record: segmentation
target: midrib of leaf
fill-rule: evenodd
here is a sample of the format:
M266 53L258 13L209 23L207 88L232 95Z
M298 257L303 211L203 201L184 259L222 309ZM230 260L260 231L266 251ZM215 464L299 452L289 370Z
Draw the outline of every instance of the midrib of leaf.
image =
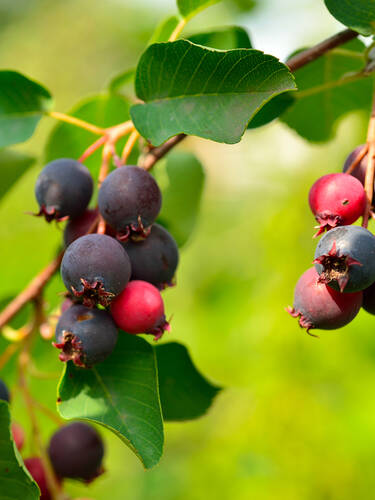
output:
M338 80L329 82L301 91L300 91L295 94L295 98L298 99L304 98L322 92L342 86L370 76L371 75L365 75L361 73L356 73L348 77L342 78Z

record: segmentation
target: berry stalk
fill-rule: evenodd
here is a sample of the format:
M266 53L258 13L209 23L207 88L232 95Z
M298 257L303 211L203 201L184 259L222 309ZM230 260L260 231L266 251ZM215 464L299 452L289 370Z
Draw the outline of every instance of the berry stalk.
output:
M375 91L374 93L372 110L369 122L367 137L368 153L368 160L365 179L365 189L367 201L367 206L364 214L363 221L363 227L367 227L371 209L372 205L373 193L374 180L375 172Z

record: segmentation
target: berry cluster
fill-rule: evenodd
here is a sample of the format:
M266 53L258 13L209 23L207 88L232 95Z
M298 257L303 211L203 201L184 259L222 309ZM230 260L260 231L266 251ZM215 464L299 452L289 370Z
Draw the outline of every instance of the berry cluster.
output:
M340 328L352 321L362 307L370 313L375 314L375 236L364 227L351 225L367 211L367 200L364 188L367 164L367 154L357 163L356 159L363 149L360 145L347 158L342 173L329 174L318 179L310 189L309 198L310 207L319 224L317 236L327 231L318 243L313 262L315 266L307 270L300 278L295 289L293 308L288 307L288 312L299 320L299 325L309 331L315 328L327 330Z
M37 179L35 191L40 208L39 215L44 215L47 221L68 219L64 234L65 251L61 265L61 277L68 291L69 299L63 304L61 316L57 325L54 345L61 350L60 361L72 360L77 366L87 368L106 359L115 348L119 328L130 334L151 333L157 341L169 327L164 314L164 306L160 291L172 284L179 259L177 244L169 232L161 226L154 223L161 207L161 192L154 178L145 170L136 166L123 166L112 171L105 179L100 187L98 195L98 208L87 209L93 190L93 181L87 167L72 159L58 159L46 165Z
M92 481L103 472L103 468L102 463L104 455L104 446L101 437L93 427L81 422L75 422L62 427L54 433L50 440L48 447L48 456L56 481L61 484L64 479L75 479L88 483ZM51 500L52 496L49 490L46 472L42 459L38 456L24 458L24 464L40 488L41 494L41 500ZM11 428L14 441L19 451L22 451L24 444L24 433L22 428L19 424L13 423ZM0 380L0 400L4 400L10 403L10 396L8 388L2 380Z

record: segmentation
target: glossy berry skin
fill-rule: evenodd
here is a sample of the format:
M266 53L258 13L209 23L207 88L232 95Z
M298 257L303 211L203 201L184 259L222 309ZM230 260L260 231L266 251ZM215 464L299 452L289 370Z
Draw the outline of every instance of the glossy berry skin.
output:
M312 329L330 330L340 328L352 321L359 311L362 304L362 292L350 293L343 294L320 282L318 274L314 268L310 268L301 276L296 285L294 297L294 307L286 309L292 316L298 318L300 326L304 328L309 332Z
M18 424L14 422L11 425L12 436L18 450L21 451L23 447L25 439L25 435L22 427Z
M372 285L364 290L363 291L363 303L362 307L368 312L375 315L375 283L372 284Z
M371 285L375 280L375 236L366 229L359 226L342 226L331 230L323 236L317 246L315 254L315 268L320 276L320 281L341 292L355 292L363 290Z
M48 453L52 464L56 474L59 478L70 478L90 482L103 472L102 466L102 462L104 454L104 446L101 437L94 428L84 423L78 422L74 422L63 427L56 432L51 438L48 449Z
M74 241L67 249L64 255L61 266L61 275L66 288L76 297L82 299L84 304L88 306L94 306L97 302L106 307L111 302L112 298L120 293L128 283L131 273L131 267L129 257L120 243L110 236L98 234L89 234L81 237Z
M40 207L40 211L38 215L44 215L48 222L54 219L59 220L69 217L73 218L79 216L86 208L91 198L93 190L93 180L87 168L76 160L66 158L62 158L51 162L46 165L38 176L35 187L35 195Z
M112 171L104 181L99 191L98 199L99 211L105 220L117 233L119 238L125 240L131 235L147 236L150 226L155 220L161 208L161 192L155 180L148 172L141 168L136 166L124 166Z
M71 360L78 366L86 368L90 367L105 360L111 354L115 347L118 336L118 330L111 316L107 311L96 309L91 309L79 304L72 306L64 312L57 323L55 337L56 341L53 345L61 350L59 357L62 362Z
M0 379L0 400L3 400L9 403L10 401L10 394L8 389L5 383Z
M124 243L124 247L130 259L132 271L131 280L142 280L150 283L161 289L171 285L178 263L179 257L177 244L172 236L168 231L158 224L154 224L151 229L150 233L146 239L139 241L135 241L129 240Z
M154 286L144 281L136 280L130 282L124 290L111 304L111 313L115 322L120 328L128 333L133 334L145 333L154 335L154 340L158 340L163 334L165 330L169 330L169 325L165 318L163 301L159 290Z
M75 218L69 220L64 230L64 242L66 248L74 241L80 237L86 235L93 226L99 215L98 210L94 210L86 209L82 214Z
M335 173L326 175L318 179L311 188L309 194L309 205L314 215L320 226L317 235L322 234L324 230L339 226L353 224L363 213L366 206L366 197L364 189L360 181L352 176L342 173Z
M51 500L51 495L49 491L45 471L41 459L38 457L31 457L24 460L24 464L35 481L38 485L41 492L40 500Z
M355 168L350 175L351 175L359 180L364 187L368 160L368 155L366 154ZM361 151L365 145L364 144L357 147L350 153L345 162L343 168L343 172L345 173Z

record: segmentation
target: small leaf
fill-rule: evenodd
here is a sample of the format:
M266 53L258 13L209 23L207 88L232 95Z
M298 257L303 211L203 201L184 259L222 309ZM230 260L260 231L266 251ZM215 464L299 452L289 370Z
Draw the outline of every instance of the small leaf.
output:
M36 500L40 498L40 493L38 487L23 464L22 459L13 441L10 428L10 417L8 404L4 401L0 401L0 500L20 499L25 500Z
M174 342L163 344L155 347L158 365L159 383L160 397L164 419L172 421L195 419L205 414L208 409L221 388L213 386L198 372L191 359L187 350L183 345Z
M77 368L72 362L68 363L59 386L59 395L58 410L62 417L69 419L81 419L96 422L109 429L121 438L134 452L142 462L147 469L157 464L162 454L163 444L163 425L159 399L156 362L152 347L144 339L121 332L116 348L111 356L105 361L90 369Z
M167 157L166 161L159 162L157 166L152 172L159 185L162 192L163 199L162 208L158 218L158 222L168 229L174 237L180 247L184 245L188 239L196 224L199 212L204 183L205 174L202 166L195 156L190 153L180 152L172 152Z
M138 97L147 103L134 105L131 109L131 115L137 129L148 141L157 146L178 133L184 133L230 144L239 142L251 118L270 98L287 90L295 89L294 79L288 68L274 57L252 49L240 49L221 51L205 48L185 40L151 45L141 57L137 70L136 81L136 90Z
M34 164L36 158L13 151L7 150L0 150L0 201L4 196L24 173Z
M148 43L148 45L155 43L168 41L169 37L177 26L179 22L178 17L174 16L170 16L163 20L159 24L156 28Z
M365 36L375 34L375 0L325 0L326 7L335 18L343 24Z
M25 141L30 138L44 112L48 111L52 105L52 98L49 92L39 84L29 79L20 73L13 71L4 70L0 72L0 147L2 147Z
M188 19L192 17L202 10L210 6L219 2L221 0L177 0L177 5L179 10L181 14L184 18Z
M131 68L114 76L110 81L108 85L108 88L109 92L113 93L117 93L125 86L129 84L133 83L135 76L136 70L135 68Z
M226 50L240 48L252 48L251 41L247 32L244 28L236 26L230 26L192 35L188 38L192 43L216 49Z

